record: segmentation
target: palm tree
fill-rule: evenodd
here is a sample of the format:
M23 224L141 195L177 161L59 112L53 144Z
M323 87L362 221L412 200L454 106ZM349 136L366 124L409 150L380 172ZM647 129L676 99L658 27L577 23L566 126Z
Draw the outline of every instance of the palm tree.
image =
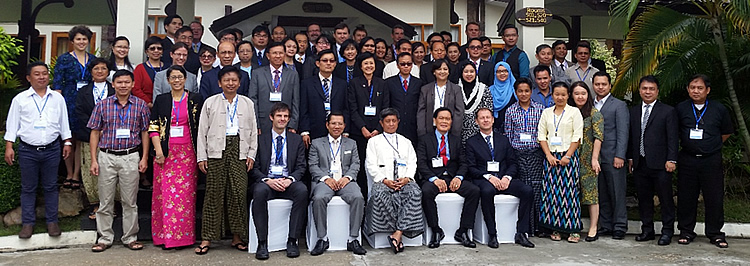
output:
M623 17L632 22L623 47L623 57L614 86L615 93L624 94L627 90L636 91L640 77L651 74L658 76L662 82L661 91L663 97L676 89L684 89L686 80L695 73L705 73L714 79L712 94L725 94L729 97L725 102L729 104L737 120L740 135L744 143L745 153L750 159L750 136L735 85L735 79L746 80L750 62L750 41L748 37L750 30L750 0L736 0L674 1L681 10L689 10L690 13L677 11L669 7L653 4L643 7L643 1L623 0L612 3L611 14L615 17ZM748 82L739 83L740 89L747 90ZM643 12L632 20L633 16L641 7ZM717 89L722 87L727 87L725 92ZM748 94L744 94L742 99L747 99Z

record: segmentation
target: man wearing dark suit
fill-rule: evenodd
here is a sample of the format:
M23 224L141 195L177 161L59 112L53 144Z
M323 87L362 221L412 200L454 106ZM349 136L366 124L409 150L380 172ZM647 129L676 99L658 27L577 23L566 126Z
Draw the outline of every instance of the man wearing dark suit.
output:
M469 45L467 49L469 55L469 59L462 59L458 65L461 65L463 61L468 61L472 63L477 69L477 77L481 83L483 83L489 87L489 86L493 85L495 77L495 72L494 65L490 62L486 60L481 59L482 46L482 42L478 38L474 38L469 41ZM460 71L457 70L452 73L452 75L450 79L453 83L457 83L460 78Z
M417 150L418 170L421 176L422 204L428 225L432 230L432 235L428 247L433 248L439 247L441 241L445 236L439 225L436 198L439 193L451 192L458 193L464 200L459 229L454 233L454 239L466 247L475 248L475 244L467 232L474 227L476 211L479 201L479 188L471 182L463 182L467 171L466 164L462 161L463 150L460 136L449 133L452 126L452 114L450 109L442 107L434 112L433 119L436 126L436 130L420 137Z
M641 78L639 88L642 104L630 107L630 138L628 152L628 169L632 171L637 190L639 211L642 223L641 234L636 237L636 241L646 241L655 239L655 235L653 222L654 208L653 196L655 191L659 198L661 211L661 217L663 224L658 245L669 245L674 232L675 210L672 187L672 174L675 169L678 152L678 119L674 108L657 100L659 94L658 81L654 76L649 75Z
M469 41L460 47L460 54L459 61L461 61L468 58L468 49L470 40L474 38L478 38L482 36L482 32L480 28L480 26L477 22L471 21L466 24L465 33L465 35Z
M534 199L532 187L519 180L512 181L517 172L517 158L514 150L506 137L502 134L494 134L493 129L494 117L491 109L481 108L477 111L476 121L480 128L480 133L468 138L465 145L465 158L468 170L468 176L480 190L481 203L482 211L489 235L488 247L499 248L498 244L495 215L494 196L500 194L516 196L519 200L518 217L516 228L515 242L525 247L533 248L534 244L527 239L532 230L529 225L530 211Z
M269 258L267 239L268 235L268 201L276 198L289 199L293 201L290 217L286 255L291 258L300 256L297 240L304 228L305 220L305 210L307 206L309 194L307 188L300 180L306 170L305 149L300 136L287 130L286 126L290 118L290 107L283 103L275 103L271 110L270 118L273 122L273 129L260 135L258 141L258 153L256 157L256 162L250 174L255 181L253 190L252 213L258 239L258 247L255 257L261 261Z
M598 177L600 209L600 220L599 235L611 235L618 240L623 239L627 230L626 190L627 186L626 178L627 170L624 166L628 143L629 125L630 121L627 107L625 103L611 95L611 78L606 72L602 71L593 74L593 89L595 93L594 107L602 113L604 120L604 134L605 138L601 146L600 158L601 170Z
M433 122L432 115L435 110L440 107L446 107L450 109L453 115L453 122L457 125L463 125L463 119L465 106L463 99L463 92L459 86L447 80L441 82L439 76L436 82L429 83L423 86L422 85L417 113L417 132L420 136L433 131ZM451 133L460 137L462 128L457 126L451 129ZM449 75L446 73L445 79Z
M183 27L183 19L177 14L167 16L163 21L163 24L165 32L165 36L161 43L162 45L163 51L171 51L171 47L176 41L176 31ZM163 53L162 57L162 61L165 65L165 67L171 66L172 62L172 58L170 57L169 53Z
M341 136L345 127L343 112L332 112L327 119L328 136L314 139L310 147L309 158L309 166L313 181L311 200L312 200L312 210L318 238L311 255L315 256L324 253L329 246L329 241L327 237L327 207L333 196L340 196L349 206L349 237L347 243L347 250L359 255L365 255L366 251L357 240L364 215L364 198L356 181L360 166L360 161L355 141Z
M333 77L332 73L335 68L337 61L333 50L328 49L320 52L316 60L316 65L320 70L318 75L305 79L302 83L300 89L300 114L299 130L306 146L310 145L312 139L325 136L328 132L325 126L326 116L333 111L338 111L343 113L348 110L347 103L347 85L345 80L340 79ZM349 118L345 115L345 121Z
M283 102L291 107L291 115L288 128L297 130L298 126L300 97L299 92L299 80L297 72L283 65L284 54L286 48L282 43L274 42L268 46L266 55L268 56L270 64L256 68L252 71L252 75L249 85L249 93L248 97L255 103L260 132L268 132L272 126L270 120L262 119L266 117L270 114L270 110L274 103L279 102Z
M193 40L191 46L192 49L194 53L198 54L200 50L201 47L209 47L214 48L201 41L204 33L204 27L201 23L200 21L195 20L190 23L189 26L193 34Z
M395 108L401 116L401 118L397 132L411 141L416 146L418 142L417 125L417 112L418 106L414 104L419 102L420 93L423 82L418 78L411 75L410 73L412 66L412 58L410 53L403 53L398 55L397 62L399 70L399 75L394 76L387 79L385 81L389 91L390 107Z
M268 57L266 55L268 51L267 48L269 44L270 35L269 31L267 27L262 25L257 25L253 30L251 39L253 48L252 60L251 60L253 69L258 67L268 65L269 63Z
M223 42L219 44L217 53L220 61L220 66L212 69L203 74L201 79L200 90L199 90L204 99L205 99L216 94L222 93L222 89L219 85L218 74L221 69L225 66L230 66L235 55L234 46L231 42ZM246 72L240 70L240 86L237 91L238 94L243 95L248 95L250 79Z
M307 36L304 32L300 32L295 35L295 39L298 44L298 52L295 56L294 64L300 80L301 81L309 77L314 75L315 65L315 55L310 52L308 47L310 44Z

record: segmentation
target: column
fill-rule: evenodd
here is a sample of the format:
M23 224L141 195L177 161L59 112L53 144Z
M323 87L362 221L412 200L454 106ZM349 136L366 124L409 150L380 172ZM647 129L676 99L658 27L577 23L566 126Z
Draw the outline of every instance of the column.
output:
M125 1L121 0L117 2L117 12L116 35L126 36L130 41L130 50L129 57L131 62L136 64L144 61L145 55L143 46L146 38L147 30L147 20L148 0L131 0Z
M451 4L451 0L433 0L433 32L447 31L450 32L450 26ZM425 38L428 36L422 36Z
M534 55L536 47L540 44L544 43L544 38L545 34L543 26L539 27L532 27L524 26L518 23L515 23L519 30L519 40L517 46L526 52L530 61L530 66L537 66L538 61ZM544 7L544 0L515 0L516 10L517 11L526 7Z

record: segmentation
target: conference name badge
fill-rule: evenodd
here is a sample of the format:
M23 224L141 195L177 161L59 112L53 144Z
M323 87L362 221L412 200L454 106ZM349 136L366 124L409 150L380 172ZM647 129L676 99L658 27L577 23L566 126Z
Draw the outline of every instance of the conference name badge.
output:
M280 102L282 99L282 93L280 92L270 92L269 100L272 102Z
M703 138L703 129L691 129L689 134L689 138L695 140L702 140Z
M365 106L364 111L364 115L367 116L375 116L376 114L376 109L378 109L374 106Z
M488 161L487 164L487 171L490 172L499 172L500 166L499 162L492 161Z
M520 133L520 141L525 142L532 142L532 135L530 134L524 133Z
M562 138L560 137L555 136L550 138L550 144L554 146L562 146Z
M283 166L277 165L272 165L271 168L271 174L277 176L281 176L283 173Z
M173 126L171 127L170 128L170 137L183 137L184 133L184 127L182 126Z
M443 159L438 157L434 158L432 158L432 167L434 168L443 167Z
M126 128L122 129L116 129L116 138L119 139L126 139L130 137L130 130Z

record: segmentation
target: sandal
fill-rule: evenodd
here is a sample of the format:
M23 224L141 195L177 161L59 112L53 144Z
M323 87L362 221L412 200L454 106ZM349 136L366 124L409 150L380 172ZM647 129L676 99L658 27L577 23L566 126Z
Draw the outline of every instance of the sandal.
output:
M63 188L72 189L72 181L75 181L72 179L67 179L67 178L63 181L62 186Z
M238 243L231 244L232 247L240 251L248 251L248 247L247 243L242 242L238 242Z
M717 238L715 238L710 241L711 243L720 248L728 248L728 244L725 238L719 237Z
M97 206L93 207L91 211L89 213L88 218L91 220L96 220L96 212L97 212L99 208L98 204Z
M200 246L195 250L195 254L200 255L204 255L208 253L210 246Z
M70 183L70 189L80 189L82 186L82 181L78 180L72 180L71 178Z
M559 232L556 231L554 232L550 235L550 239L554 241L561 241L561 237Z
M124 246L131 250L139 250L143 249L143 245L140 243L136 241L134 241L127 244L124 244Z
M580 240L580 235L577 233L571 233L568 238L567 241L570 243L578 243Z
M687 245L691 243L694 239L694 238L687 235L680 235L679 239L678 240L678 244L685 245Z
M111 243L110 245L99 243L96 244L91 247L92 252L102 252L106 250L111 247Z
M394 238L389 235L388 234L387 238L389 242L389 244L393 250L394 254L397 254L400 250L398 246L401 243Z
M398 247L398 251L399 253L404 251L405 248L403 242L399 242Z

